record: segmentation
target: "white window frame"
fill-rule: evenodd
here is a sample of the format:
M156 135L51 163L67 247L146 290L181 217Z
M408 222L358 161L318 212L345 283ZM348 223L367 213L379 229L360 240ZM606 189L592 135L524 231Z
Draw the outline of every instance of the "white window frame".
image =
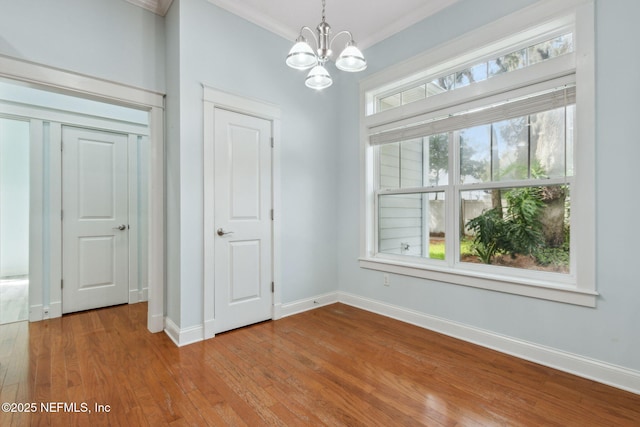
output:
M595 269L595 62L594 0L569 0L561 2L546 0L521 10L365 79L360 86L361 182L361 226L360 267L380 271L591 307L595 307L597 299ZM576 84L576 106L574 170L576 175L571 184L571 273L566 275L542 273L501 267L466 265L470 263L435 262L414 257L388 255L377 253L375 151L370 142L371 135L401 126L428 120L464 104L472 106L477 99L480 105L486 105L489 98L499 100L507 85L518 89L523 80L546 90L559 82ZM542 39L550 34L557 34L568 29L574 33L574 52L536 66L510 75L503 75L499 86L490 80L377 113L372 108L377 95L446 71L460 68L486 58L497 56L526 41ZM447 222L452 222L457 203L448 203ZM448 246L453 242L452 230L447 228ZM540 79L536 75L541 66L545 68ZM446 198L459 196L447 193ZM567 75L567 68L574 70Z

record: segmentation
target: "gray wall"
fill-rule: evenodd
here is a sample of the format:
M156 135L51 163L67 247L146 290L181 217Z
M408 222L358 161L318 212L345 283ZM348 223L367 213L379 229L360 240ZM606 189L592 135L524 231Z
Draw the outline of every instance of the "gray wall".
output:
M358 267L360 215L357 202L360 189L358 133L358 93L356 77L342 82L340 126L341 131L340 186L339 200L340 224L338 245L340 290L447 319L508 336L636 370L640 369L640 341L637 330L640 320L640 288L634 268L637 256L637 243L630 226L635 223L634 213L640 209L640 199L632 196L640 151L637 128L637 98L640 88L637 72L640 67L640 57L629 53L627 41L640 39L640 28L636 22L640 12L640 3L635 0L596 0L596 67L597 71L596 128L597 159L596 164L597 230L597 289L600 294L596 308L588 308L391 274L391 287L383 286L382 273L362 269ZM392 38L373 46L364 53L371 64L367 73L385 68L472 29L477 28L532 2L527 0L462 0L436 16L420 23Z
M166 169L165 182L166 208L165 239L166 263L165 314L175 322L180 320L180 268L181 258L180 235L180 194L179 190L180 182L180 50L180 8L177 1L174 1L165 18L166 38L166 75L165 130L165 163Z
M281 186L282 212L276 212L282 223L282 283L277 283L281 290L283 303L311 297L337 289L337 261L335 247L338 226L336 197L338 192L336 153L338 149L338 138L336 98L338 90L316 92L304 87L305 74L285 67L284 60L292 43L221 9L204 0L178 0L172 5L167 21L169 39L167 72L168 76L168 184L169 228L167 244L169 248L167 312L172 321L183 329L202 324L203 260L203 119L202 84L241 96L257 99L278 105L282 112L282 139L278 142L281 155ZM180 39L176 52L175 39ZM179 88L179 95L176 106L176 92Z
M165 92L164 55L164 19L122 0L0 0L0 54L131 85L158 92Z
M29 144L29 122L0 118L0 279L15 276L26 276L29 272Z

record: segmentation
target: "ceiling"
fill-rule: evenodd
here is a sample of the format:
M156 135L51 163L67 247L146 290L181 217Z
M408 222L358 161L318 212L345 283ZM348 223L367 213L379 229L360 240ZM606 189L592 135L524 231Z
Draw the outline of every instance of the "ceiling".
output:
M349 30L360 47L364 49L451 5L459 0L326 0L326 22L330 24L334 33L343 30ZM240 16L251 22L290 40L295 40L302 26L308 26L314 29L321 20L322 0L208 0L209 2ZM162 16L167 12L172 0L126 0Z

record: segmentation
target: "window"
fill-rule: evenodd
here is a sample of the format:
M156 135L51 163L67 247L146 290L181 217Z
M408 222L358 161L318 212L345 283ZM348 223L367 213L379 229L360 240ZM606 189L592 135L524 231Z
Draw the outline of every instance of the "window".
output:
M362 121L366 187L361 267L583 305L595 306L593 190L593 4L576 1L575 6L543 24L536 21L554 9L553 1L530 7L504 19L494 28L503 28L504 35L485 28L396 68L372 76L360 85L365 108Z
M392 89L391 93L377 94L376 99L376 111L383 111L446 92L468 86L474 83L535 64L573 52L573 33L559 35L544 41L535 43L489 60L478 63L450 73L421 82L411 84L408 88Z

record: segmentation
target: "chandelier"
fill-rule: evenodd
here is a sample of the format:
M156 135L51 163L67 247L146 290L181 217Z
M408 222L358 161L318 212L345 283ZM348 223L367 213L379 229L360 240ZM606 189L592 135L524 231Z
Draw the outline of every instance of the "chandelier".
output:
M291 49L286 59L286 63L289 67L300 70L311 69L305 80L305 85L310 88L320 90L331 86L332 78L324 65L331 57L332 53L331 46L338 36L345 34L349 36L349 40L335 62L336 68L348 72L358 72L364 70L367 65L362 53L357 47L352 35L349 31L339 31L331 40L331 27L325 20L325 0L322 0L322 22L316 27L317 38L312 29L306 26L302 27L294 45ZM316 52L313 51L303 34L306 29L316 41Z

